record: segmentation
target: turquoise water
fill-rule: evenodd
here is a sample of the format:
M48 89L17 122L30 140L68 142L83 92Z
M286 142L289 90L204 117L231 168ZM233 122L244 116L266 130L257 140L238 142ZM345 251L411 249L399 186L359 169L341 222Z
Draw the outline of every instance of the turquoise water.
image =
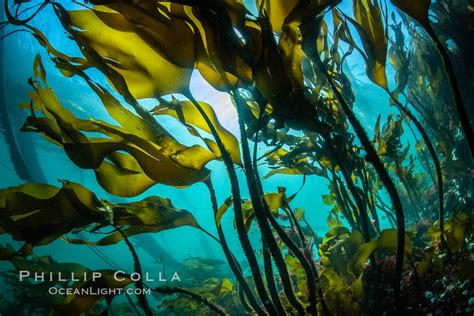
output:
M95 95L80 78L65 78L54 66L43 49L28 32L20 32L5 39L3 57L4 62L5 98L9 110L14 134L20 145L20 150L37 182L59 185L58 179L64 179L84 185L102 198L115 202L140 200L148 196L155 195L170 198L177 207L191 211L203 228L215 234L215 225L207 190L203 184L196 184L188 188L180 189L158 184L139 196L129 199L111 196L98 185L92 170L78 169L68 158L64 152L34 133L21 133L20 128L29 113L18 108L17 104L29 100L25 95L30 89L27 80L31 77L34 58L38 53L42 56L50 86L54 89L60 100L75 114L80 118L95 118L112 122ZM379 113L389 114L387 94L372 83L365 77L363 61L360 57L351 56L347 62L355 79L353 87L356 97L355 110L370 133ZM178 260L193 256L201 256L224 259L223 254L218 245L200 231L187 226L154 234L154 238ZM323 236L328 229L326 220L330 207L323 203L321 196L328 193L328 182L318 176L310 176L291 204L295 207L300 207L306 209L306 218L318 235ZM206 101L214 107L222 125L240 139L235 109L228 95L213 89L195 70L191 83L191 91L197 100ZM49 245L35 248L38 255L54 254L54 258L60 261L81 263L92 268L107 268L106 264L86 246L74 245L74 251L60 239ZM45 35L57 49L71 55L79 54L77 46L67 38L51 9L47 8L33 20L32 25L44 31ZM287 188L288 196L299 190L303 182L303 176L276 175L263 181L266 192L276 192L279 185ZM212 170L212 178L216 188L218 201L222 202L230 195L228 180L223 162L210 162L208 168ZM102 252L125 269L132 269L129 252L123 244L100 248ZM16 174L8 155L4 154L0 166L3 177L0 181L2 187L14 186L23 182ZM158 118L167 129L175 131L174 136L186 145L196 143L195 138L190 138L185 128L173 118ZM222 219L224 230L228 232L229 243L237 256L242 255L237 236L234 232L232 212L228 212ZM92 72L92 79L108 87L107 81L98 73ZM155 104L155 100L140 100L141 104L150 109ZM239 169L237 173L241 184L246 184L243 170ZM0 139L0 152L8 152L4 139ZM249 232L253 241L258 242L259 238L256 230ZM268 150L262 143L258 148L261 155ZM270 170L263 167L259 172L263 175ZM248 193L243 190L243 198L249 198ZM350 10L350 4L342 7ZM382 226L388 225L383 221Z
M3 42L3 90L14 137L19 146L19 150L35 182L60 186L59 179L63 179L81 184L95 193L100 198L116 203L138 201L153 195L169 198L177 208L190 211L202 227L213 235L217 234L208 191L202 182L186 188L178 188L157 184L142 194L132 198L120 198L107 193L97 182L93 170L79 169L61 149L48 142L36 133L21 133L20 129L29 113L18 108L18 104L29 101L27 94L31 89L27 81L32 75L33 62L37 53L41 56L46 70L48 82L64 105L77 116L84 119L94 118L114 123L102 106L98 98L79 77L66 78L56 68L45 51L28 32L19 32L5 38ZM221 246L200 230L190 227L181 227L151 234L152 240L145 240L140 235L129 238L137 248L144 271L173 271L175 262L183 262L187 259L195 257L226 261ZM298 196L291 202L292 208L305 208L306 220L320 238L328 231L327 217L331 207L323 202L322 196L329 193L327 180L317 176L298 176L276 175L263 181L264 192L276 192L279 187L285 187L288 196L296 192ZM50 255L59 262L76 262L93 269L119 268L130 273L134 270L131 254L123 242L111 246L92 248L85 245L72 245L58 239L48 245L35 247L34 252L38 255ZM351 81L355 97L354 111L372 139L377 118L381 114L384 119L392 112L397 113L389 104L386 92L374 84L366 77L364 60L356 53L347 58L344 67ZM196 99L212 105L222 125L240 140L236 111L228 94L214 90L195 69L192 77L190 90ZM74 42L68 39L58 20L50 8L46 8L32 21L32 25L43 31L54 47L69 55L80 55L79 51ZM0 188L21 185L24 181L16 173L5 137L0 136ZM225 164L219 161L213 161L208 164L216 191L219 205L231 195ZM204 142L189 135L187 129L172 117L159 117L158 121L182 143L186 145L200 144L204 146ZM222 219L221 223L232 251L237 258L245 258L234 227L233 211L228 211ZM241 186L243 199L250 199L243 170L237 166L237 175ZM89 74L93 80L113 91L106 79L98 71L90 70ZM260 233L257 229L248 232L252 242L258 250L261 244ZM1 244L10 243L17 250L22 244L5 235L0 235ZM402 138L404 144L412 144L410 151L414 151L415 142L411 133L405 133ZM150 110L157 104L155 99L138 100L145 108ZM388 86L394 86L394 69L387 67ZM259 156L271 149L260 142L258 149ZM347 11L351 11L351 2L344 2L340 8ZM10 263L1 262L0 266L3 272L11 268ZM388 229L389 223L382 216L380 227ZM261 166L259 174L264 175L271 170L266 166ZM161 251L153 252L157 246L161 247ZM115 98L123 100L116 92ZM382 197L389 201L384 191ZM184 96L174 95L180 100ZM289 131L296 135L301 132ZM97 236L86 236L93 239Z
M4 61L5 65L6 99L10 114L15 136L21 144L20 150L29 164L30 170L35 176L35 181L58 185L58 179L65 179L82 184L97 193L99 197L116 202L126 200L109 195L97 183L92 170L79 169L68 158L64 152L34 133L23 133L19 131L29 111L20 110L17 105L28 100L25 94L31 90L26 80L31 77L34 58L39 53L43 58L50 86L54 89L59 98L70 110L81 118L94 118L111 121L98 99L80 78L64 78L49 60L43 48L27 33L18 33L5 39ZM141 195L127 201L140 200L148 196L155 195L170 198L177 207L191 211L203 228L216 235L211 206L206 187L202 184L196 184L188 188L180 189L158 184ZM224 259L220 246L200 231L186 226L154 234L154 238L165 246L176 259L181 260L190 256L200 256ZM327 182L315 176L309 178L291 205L305 209L307 218L313 229L321 236L327 231L326 217L330 207L322 202L321 195L328 193ZM228 95L211 88L196 71L191 82L191 90L197 100L206 101L214 107L223 126L240 138L235 110ZM58 261L77 262L92 268L106 268L107 264L102 261L85 246L75 245L73 250L60 239L49 245L36 248L36 253L40 255L53 254ZM70 54L77 54L77 48L65 35L53 13L48 9L41 13L34 21L35 26L45 31L45 34L58 49ZM276 175L262 182L267 192L276 192L278 186L287 187L288 196L299 190L303 182L303 176L294 176ZM223 163L214 161L209 164L219 203L223 202L230 194L229 184ZM128 249L121 243L113 246L102 247L101 251L125 269L132 269L132 263ZM2 187L14 186L23 182L16 174L8 155L2 155ZM242 254L233 226L233 212L227 212L222 221L230 245L236 254ZM173 135L185 144L195 142L195 138L190 139L185 128L173 118L159 120L167 128L172 131L178 131ZM102 84L108 85L104 77L97 74L91 78ZM237 173L241 184L245 184L245 175L240 168ZM151 109L155 100L139 100ZM8 151L3 138L0 144L1 152ZM257 230L250 233L252 240L258 242ZM260 155L267 151L263 143L259 148ZM266 174L268 169L261 168L260 174ZM249 198L248 193L243 190L243 198Z

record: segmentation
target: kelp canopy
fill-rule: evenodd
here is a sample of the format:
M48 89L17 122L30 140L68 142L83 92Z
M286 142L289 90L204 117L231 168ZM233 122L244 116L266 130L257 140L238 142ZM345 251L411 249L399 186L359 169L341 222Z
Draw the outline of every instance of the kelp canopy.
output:
M31 34L63 77L75 77L95 94L111 120L82 119L67 108L49 83L41 55L35 58L27 101L19 105L28 114L21 131L37 133L62 150L78 168L92 170L99 185L113 196L134 198L158 183L183 189L196 184L206 185L209 195L209 216L215 223L215 236L201 228L191 211L176 208L168 197L151 196L136 202L112 203L79 184L62 179L60 188L44 183L29 183L0 190L0 231L25 244L19 249L2 246L1 259L10 261L15 268L2 276L8 281L23 268L86 273L87 268L34 255L34 247L62 239L70 244L105 246L123 241L132 254L135 272L142 272L141 261L128 237L187 226L200 229L220 244L232 276L221 278L212 277L212 262L189 259L186 270L209 268L209 275L183 287L155 287L156 301L140 295L126 303L112 303L113 298L84 296L47 298L38 305L36 300L49 286L68 286L57 281L27 287L16 285L23 301L22 311L67 314L119 312L125 314L248 314L271 315L300 314L326 315L402 313L474 313L472 210L474 140L472 126L474 75L472 38L474 10L470 1L387 1L353 0L351 7L340 1L307 0L215 1L199 0L88 1L71 6L55 0L33 4L4 0L3 36L14 36L19 31ZM296 193L289 195L282 186L275 192L264 192L262 181L277 174L300 178L319 177L328 181L328 195L317 187L311 188L331 210L328 215L328 231L322 239L314 231L304 209L292 206ZM213 89L229 94L236 110L240 136L224 128L215 105L194 98L190 88L191 75L197 71ZM77 46L78 56L63 52L32 22L45 10L53 10L69 40ZM230 188L225 201L218 201L209 162L220 161L226 168ZM120 283L112 278L113 270L107 270L101 279L75 287L146 288L147 283L126 278ZM196 141L194 145L184 144L158 120L162 115L177 120ZM365 67L366 84L385 90L386 100L374 100L352 72L358 59ZM378 117L373 127L362 122L358 98L368 99L370 113ZM69 237L70 232L98 232L108 227L108 233L97 241ZM235 231L224 231L220 221L225 212L233 212ZM238 258L225 238L236 233L244 255ZM148 109L139 100L152 99L155 105ZM250 230L260 237L258 245L250 240ZM100 73L109 84L93 79ZM241 171L245 176L245 184L238 178Z

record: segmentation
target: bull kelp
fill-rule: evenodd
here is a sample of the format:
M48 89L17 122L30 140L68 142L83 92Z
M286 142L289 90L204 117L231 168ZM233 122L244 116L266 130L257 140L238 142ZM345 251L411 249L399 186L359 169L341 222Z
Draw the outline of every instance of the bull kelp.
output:
M474 6L470 0L350 0L176 0L4 1L1 29L2 70L1 117L3 174L0 203L1 314L10 315L294 315L474 314L473 132L474 84L473 46Z

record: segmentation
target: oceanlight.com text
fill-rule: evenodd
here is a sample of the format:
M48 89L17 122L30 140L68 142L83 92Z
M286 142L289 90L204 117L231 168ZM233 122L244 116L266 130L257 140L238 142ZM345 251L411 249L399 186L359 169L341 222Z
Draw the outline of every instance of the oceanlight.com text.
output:
M144 289L138 288L95 288L91 287L87 288L60 288L52 287L47 290L50 295L68 295L66 296L80 295L107 296L111 295L113 296L125 294L132 295L147 295L151 294L151 288L145 288Z

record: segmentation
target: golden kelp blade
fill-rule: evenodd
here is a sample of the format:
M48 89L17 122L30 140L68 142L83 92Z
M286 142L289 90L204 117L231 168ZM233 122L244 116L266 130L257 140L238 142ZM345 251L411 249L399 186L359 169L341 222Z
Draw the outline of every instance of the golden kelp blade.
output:
M211 21L204 19L191 8L184 8L189 21L191 24L196 35L196 43L197 57L195 66L199 71L206 81L216 89L220 91L228 91L236 87L240 80L249 82L252 76L250 67L231 49L226 50L225 47L230 48L231 42L227 39L223 38L218 35L224 30L219 30L218 25L214 25ZM223 39L225 42L218 42Z
M373 240L360 246L358 250L358 257L356 262L358 266L362 271L369 257L374 251L381 250L389 250L394 253L396 253L397 244L397 240L396 236L397 230L395 229L386 229L381 232L380 236ZM412 245L411 240L407 237L405 241L405 254L410 255L412 251Z
M233 39L222 35L230 27L236 27L249 34L247 41L253 43L258 42L258 36L252 26L245 23L245 8L240 1L228 2L217 13L210 9L200 8L200 9L173 3L167 5L160 3L143 3L131 5L122 1L102 6L95 6L90 10L68 11L68 19L62 18L76 41L93 49L105 61L124 78L129 90L135 98L148 98L161 96L172 93L183 93L188 90L189 81L192 69L196 68L213 87L221 91L227 91L241 80L250 82L252 77L250 66L233 49L238 42L236 33ZM245 52L255 61L260 54L258 49L259 45L245 47ZM211 15L221 13L230 17L229 21ZM244 51L243 43L240 43L241 51ZM107 39L103 39L103 34L108 34Z
M294 167L281 167L283 168L274 169L268 172L264 177L264 179L267 179L277 174L292 175L307 175L318 174L320 170L320 168L318 168L310 163L309 162L307 158L301 158L296 162Z
M222 216L223 216L228 209L228 208L232 206L232 197L228 197L223 204L219 207L218 211L215 215L215 219L217 227L220 227L221 221Z
M391 45L388 52L388 60L389 62L396 72L395 81L397 85L392 94L397 98L399 94L403 94L405 89L408 84L409 77L410 73L410 60L409 53L405 47L405 36L402 30L402 23L400 22L396 23L394 20L395 24L390 27L395 34L395 40L391 41Z
M151 110L152 114L157 115L168 115L180 120L184 125L189 124L206 132L211 133L210 128L202 116L191 101L177 101L176 99L171 102L162 103ZM224 145L226 150L230 153L233 162L239 165L242 165L241 159L239 142L235 136L221 125L213 108L208 104L202 101L198 103L211 121ZM221 156L220 150L215 146L208 148L219 157Z
M445 222L445 229L444 233L447 244L450 250L456 252L461 251L464 244L465 243L466 233L473 228L473 215L466 212L462 212ZM435 223L437 224L429 228L425 235L428 238L439 242L441 234L441 231L439 227L439 223Z
M109 27L123 31L125 24L128 31L132 31L156 52L178 67L187 68L193 68L196 59L194 34L192 29L188 22L184 19L185 16L183 6L178 4L154 1L144 1L132 3L128 1L114 1L105 5L94 5L93 10L98 11L112 13L122 15L117 21L110 21L99 16ZM130 23L117 23L125 19Z
M97 93L107 110L123 127L114 126L104 122L78 119L71 112L64 108L52 90L46 86L42 87L40 82L36 83L35 89L30 94L32 101L32 109L41 111L46 117L38 117L33 113L26 122L22 130L40 132L48 139L64 148L70 159L76 164L82 168L94 169L102 186L111 193L124 196L133 196L141 193L155 183L159 183L181 187L190 185L203 180L208 176L209 171L203 167L209 160L216 159L214 155L200 146L186 147L180 144L164 130L158 130L145 121L122 106L111 94L107 92L99 85L93 83L85 74L81 73L91 88ZM94 138L86 136L83 132L94 132L103 134L103 138ZM124 180L130 175L130 181L112 182L120 178ZM120 151L127 152L127 156L116 154Z
M216 158L214 155L200 146L187 147L181 144L167 131L159 124L156 121L152 122L142 117L138 116L124 106L113 96L101 86L93 81L79 68L64 62L60 63L56 62L56 66L60 69L66 68L69 72L83 77L86 82L89 86L99 97L108 114L128 132L137 141L142 143L142 138L156 144L159 143L159 148L163 154L169 156L177 163L186 168L199 170L203 168L206 163Z
M4 233L10 233L15 240L23 241L34 246L47 244L68 233L73 229L83 229L93 224L102 227L112 224L129 227L122 230L128 236L149 232L157 232L183 226L200 227L193 215L188 211L175 208L170 199L153 196L138 202L115 204L100 200L90 191L81 185L66 181L62 181L63 187L59 188L45 184L27 184L0 190L0 227ZM113 244L123 240L122 235L117 232L95 242L64 238L71 243L105 245Z
M269 209L273 214L277 214L279 209L284 207L291 201L292 197L287 198L283 189L282 191L274 193L265 193L264 196L265 201ZM243 199L242 202L242 208L245 226L248 232L255 216L255 212L251 201ZM217 227L220 226L222 217L227 211L232 204L232 198L230 197L225 200L225 201L220 207L215 217Z
M86 226L92 223L104 223L107 215L100 209L103 205L92 192L75 183L63 182L62 188L58 188L44 184L26 184L21 186L4 189L0 191L0 226L4 232L11 234L12 238L33 245L42 245L50 243L64 234L69 233L72 229Z
M380 236L374 239L367 243L362 244L357 250L356 263L358 267L362 272L360 276L353 282L351 286L355 296L361 299L365 295L362 282L363 273L365 265L370 256L375 251L384 250L388 250L392 252L392 253L396 253L397 249L397 229L386 229L381 232ZM411 256L412 248L412 243L409 237L405 237L405 246L404 250L407 257Z
M274 34L268 24L263 31L259 23L249 22L244 23L245 11L240 3L227 3L218 9L199 8L174 4L154 8L154 5L129 6L122 3L109 5L107 10L95 10L94 14L87 10L67 12L60 5L55 4L56 11L64 26L78 44L89 63L101 71L112 83L116 90L130 102L130 97L155 97L166 92L157 90L154 84L172 76L168 71L184 60L178 51L170 49L167 36L170 32L159 33L152 25L170 24L173 28L185 21L191 28L194 35L195 67L212 86L221 91L230 91L255 80L258 88L276 110L274 114L280 126L289 116L288 123L314 116L314 109L305 105L302 88L302 77L300 67L301 51L297 43L285 51L288 71L278 66L282 60L278 47L274 44ZM129 42L137 42L136 46L144 45L168 61L170 65L160 60L151 66L144 64L145 58L122 44L129 38L122 38L121 32L133 37ZM113 30L112 37L117 36L114 42L106 41L104 45L100 40L100 35L90 31L95 24L99 25L98 29L109 28ZM125 23L114 23L115 17L109 21L109 15L115 15L118 20L140 21L138 29L131 28ZM187 93L189 80L184 80L185 84L168 89L167 93ZM243 37L229 34L228 29L236 27ZM298 123L298 129L302 126L312 122ZM185 57L189 66L192 56ZM139 43L137 38L145 40ZM127 54L129 49L133 54ZM121 29L124 24L126 29ZM230 20L226 20L227 14Z
M219 3L200 6L183 6L181 16L192 28L195 35L196 62L195 67L210 85L220 91L230 91L236 88L241 84L252 84L252 67L261 56L261 48L260 29L257 23L246 19L247 12L241 0L236 1L224 1Z
M178 93L187 90L192 69L177 66L165 58L159 47L150 45L145 38L141 37L136 26L128 21L124 16L118 13L103 12L90 10L68 11L72 26L81 30L80 35L102 58L109 61L109 66L122 75L126 82L130 91L135 98L148 98L160 96L172 93Z
M156 183L159 183L176 186L187 186L206 178L209 173L207 169L197 170L185 168L173 161L171 157L166 156L157 148L150 144L147 149L152 151L148 153L145 148L141 148L139 144L133 143L133 135L121 133L117 130L107 127L108 131L103 133L108 136L112 135L116 138L116 142L103 138L88 138L82 133L71 128L61 122L57 124L52 121L47 122L50 128L48 129L39 124L34 118L29 118L28 126L35 127L40 131L46 133L47 136L53 139L62 146L72 161L81 168L95 169L98 173L114 171L113 169L107 169L101 168L102 164L109 155L119 151L124 151L134 158L142 170L144 174ZM137 192L135 188L130 187L131 192L126 192L128 196L132 195ZM61 131L59 134L50 131L57 128ZM108 190L113 192L113 188L103 187ZM133 183L123 183L123 185L129 186ZM125 137L117 139L118 134ZM100 127L105 127L105 124L100 124Z
M385 89L387 89L387 82L385 70L387 51L387 33L384 24L384 18L377 0L372 1L370 0L356 0L353 7L354 15L357 22L354 24L363 44L365 52L367 56L366 62L367 66L367 73L370 79L375 83Z
M258 0L257 3L258 7L263 9L268 14L269 20L274 32L279 33L282 29L284 21L290 13L300 1L298 0Z
M176 208L169 199L156 196L151 196L141 201L128 203L114 204L108 204L107 209L112 212L115 224L121 226L130 226L121 230L127 236L132 236L137 234L153 232L158 232L169 229L185 226L189 226L197 228L201 228L192 214L188 211ZM68 238L64 238L67 242L75 244L87 244L99 246L114 244L124 239L120 232L115 232L97 241L90 241Z
M332 287L331 282L337 282L341 286L350 288L354 299L361 301L365 294L362 281L365 266L368 259L375 251L386 250L395 253L397 248L397 229L387 229L382 231L379 237L372 239L370 242L364 243L362 234L358 231L354 229L351 233L346 227L340 226L335 226L326 234L319 248L319 253L321 257L321 262L325 268L326 276ZM405 241L405 251L406 255L410 255L412 251L412 245L411 240L407 237ZM354 281L347 281L356 279Z
M278 22L272 21L276 18L270 13L268 13L272 27L276 23L281 26L280 34L278 42L278 48L282 58L282 62L291 81L294 90L304 89L303 73L302 66L303 51L302 46L302 35L299 27L305 17L313 18L337 1L311 0L313 1L264 1L263 9L269 7L271 12L279 11ZM318 46L322 45L319 38L318 41Z
M301 45L302 41L300 32L298 26L301 21L297 20L298 21L289 21L284 24L281 32L278 45L286 71L289 75L294 89L302 89L304 88L302 64L303 51Z

